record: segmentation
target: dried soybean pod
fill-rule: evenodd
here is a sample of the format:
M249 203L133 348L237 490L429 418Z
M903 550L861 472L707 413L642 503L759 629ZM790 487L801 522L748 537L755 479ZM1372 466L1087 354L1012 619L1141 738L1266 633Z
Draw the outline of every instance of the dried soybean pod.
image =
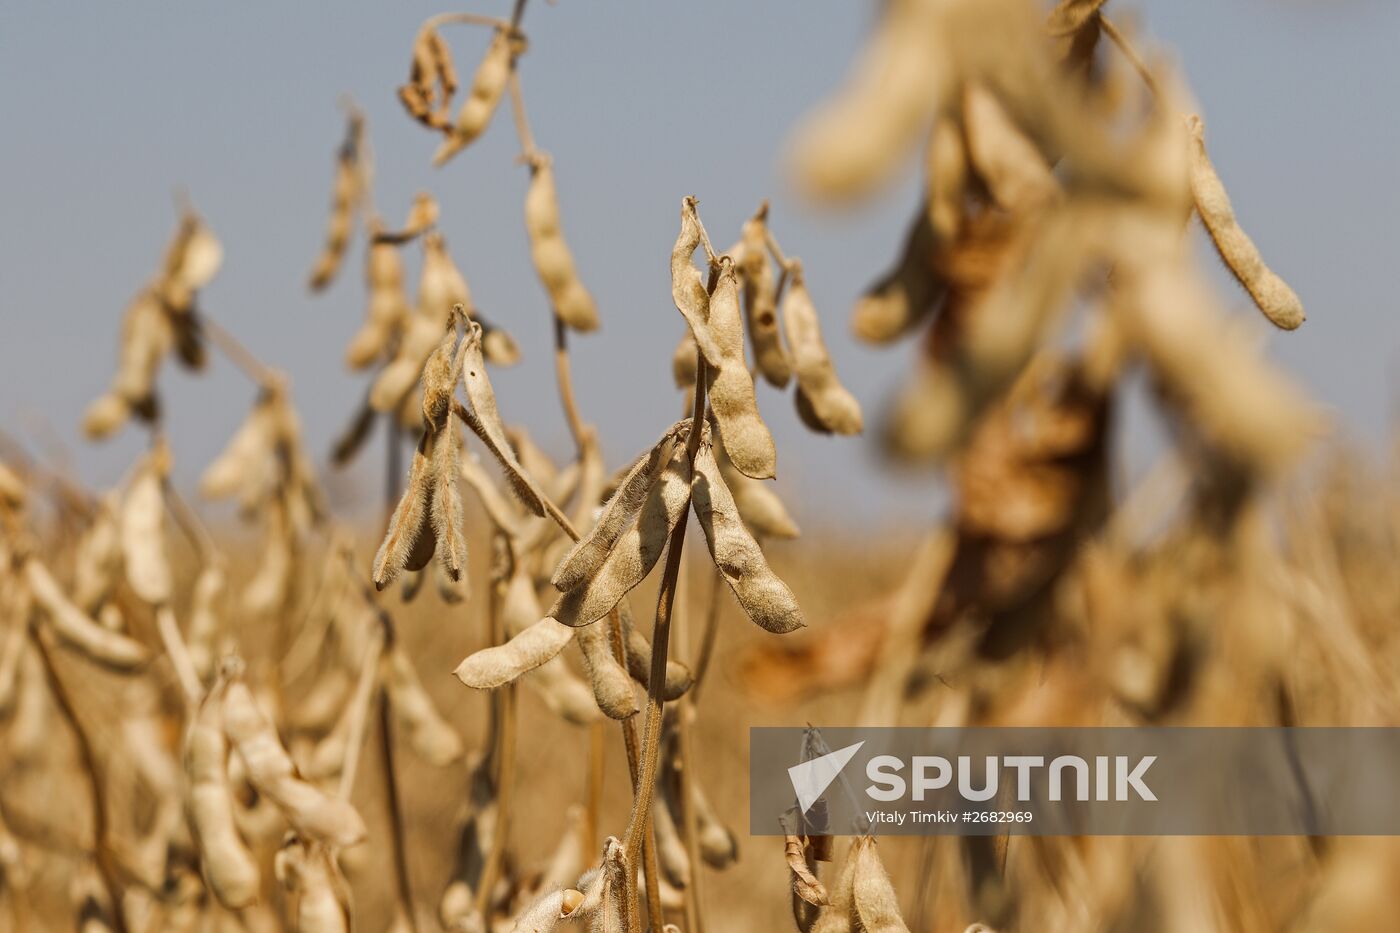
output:
M448 251L445 240L440 233L435 232L427 235L422 239L424 254L418 290L418 313L434 323L438 327L445 326L451 319L455 305L461 304L467 313L471 313L474 306L468 283ZM435 340L440 331L434 333Z
M555 656L545 663L531 670L524 679L524 683L536 691L549 709L570 724L581 726L604 720L603 716L589 686L574 674L561 656Z
M816 907L823 907L829 904L829 898L825 887L812 870L807 858L802 838L798 830L801 820L795 809L788 811L780 821L785 833L784 856L792 876L792 885L794 894L806 903Z
M597 329L599 322L595 302L579 278L572 254L563 236L551 157L538 151L530 157L531 179L525 202L525 224L531 245L531 256L538 275L550 297L555 314L565 324L578 332L589 332Z
M821 909L809 933L853 933L855 917L853 898L853 891L856 863L853 846L852 852L848 854L834 886L828 891L828 905Z
M594 697L599 707L610 719L623 720L635 715L640 709L631 678L613 655L604 626L614 624L606 618L589 625L579 627L574 630L583 656L585 671L592 686Z
M728 257L722 257L716 286L710 298L708 328L722 356L719 365L706 368L710 407L724 435L731 458L740 472L757 479L771 478L776 472L776 447L758 409L753 381L745 362L742 324L739 305L738 282L732 262Z
M84 612L93 613L109 598L121 575L122 556L120 542L119 515L119 500L115 494L107 494L96 502L92 521L84 531L78 543L74 564L73 600ZM3 464L0 464L0 502L15 498L4 493ZM22 493L23 486L14 487Z
M422 406L426 427L413 456L407 486L390 520L389 528L373 562L372 575L376 588L382 590L402 569L420 571L442 544L440 560L451 579L457 580L465 563L465 541L461 529L461 500L455 483L459 474L458 442L450 415L451 402L462 361L455 326L450 326L423 368L424 395Z
M1190 186L1196 209L1222 260L1270 322L1282 329L1295 330L1307 319L1302 303L1290 286L1267 266L1254 243L1238 224L1227 193L1209 158L1205 145L1203 120L1193 113L1186 118L1190 142Z
M782 343L777 313L778 285L769 261L766 241L768 204L765 200L755 215L743 224L739 251L735 258L736 266L742 277L745 318L758 372L773 386L783 389L791 379L791 363Z
M521 352L515 338L506 330L488 320L479 313L474 313L473 317L481 325L483 333L482 339L483 355L487 362L498 367L508 367L516 365L521 359Z
M672 362L672 373L675 386L680 389L690 389L694 387L697 370L697 363L696 359L697 347L692 331L687 328L673 353Z
M857 303L853 317L853 331L858 338L868 343L883 344L898 340L916 329L928 319L947 290L947 284L938 274L933 263L938 241L928 211L921 206L906 236L900 256L894 267L872 285Z
M516 918L511 929L513 933L548 933L556 928L560 919L567 915L565 903L565 891L561 889L547 892L536 899Z
M203 875L211 891L225 908L237 911L258 899L260 876L257 863L238 831L234 819L234 803L227 771L228 744L223 732L221 713L222 687L219 683L201 701L187 733L184 745L184 765L189 787L186 803L191 827L199 851Z
M922 0L895 0L882 6L879 22L840 94L805 122L793 141L789 164L803 193L829 201L851 200L864 195L892 177L937 108L955 74L956 58L945 46L947 4Z
M704 793L699 781L693 779L691 783L691 798L696 811L699 828L698 845L702 860L708 865L719 870L729 867L738 859L738 845L735 836L722 822Z
M569 626L587 625L606 615L626 594L646 577L665 548L668 537L690 502L691 467L684 444L676 443L666 468L648 494L636 521L618 540L594 576L560 597L549 616Z
M486 369L481 346L482 329L478 323L470 321L463 342L463 357L462 376L467 396L471 404L471 413L457 408L469 425L505 469L510 486L522 502L535 516L545 515L544 498L534 480L521 466L508 440Z
M143 460L131 482L121 508L121 539L127 579L135 593L143 600L153 605L167 602L172 594L173 580L165 549L163 481L169 458L168 450L162 443Z
M311 840L339 847L354 845L366 837L366 826L358 813L348 801L329 796L300 777L271 724L257 707L250 691L240 676L233 676L223 692L222 711L225 731L246 767L250 782L264 795L274 802L297 832Z
M377 590L383 590L402 570L419 571L431 560L437 544L432 525L432 501L433 481L431 461L425 449L429 437L426 432L415 450L406 488L390 520L386 535L375 556L372 569L372 578Z
M454 675L465 685L479 689L491 689L512 682L524 674L547 663L558 655L574 637L574 629L546 616L509 639L505 644L486 648L469 655L454 671Z
M66 643L94 662L116 671L134 671L143 667L151 660L151 654L144 645L116 632L106 629L88 617L68 600L45 566L36 559L30 558L24 562L24 578L36 602L48 615L58 636Z
M723 356L708 328L710 298L705 284L691 259L701 240L701 231L694 197L688 196L682 199L681 216L681 228L671 254L671 267L672 295L675 305L683 316L702 355L711 366L720 366Z
M694 479L692 487L694 508L715 564L750 619L766 630L780 634L790 632L803 626L801 610L788 587L772 572L759 547L745 527L721 474L710 446L702 444L696 454Z
M691 880L691 868L687 849L678 831L672 809L671 795L667 794L663 804L654 806L651 811L658 861L670 884L681 889L687 888ZM665 785L660 789L665 793Z
M226 587L226 573L220 558L215 557L201 569L193 587L189 626L187 638L191 657L200 676L207 679L213 671L216 658L216 641L219 631L218 605Z
M513 57L518 53L518 40L499 28L495 33L474 75L467 97L459 113L455 124L433 157L433 164L440 166L480 136L486 129L498 105L506 87Z
M354 212L363 195L365 186L360 163L360 151L362 143L364 120L360 113L352 111L349 117L345 138L337 153L337 167L333 191L332 210L324 247L314 266L309 284L312 291L320 291L330 284L340 267L353 230Z
M721 474L731 493L744 523L757 536L784 539L792 539L799 536L799 529L781 500L767 482L753 479L741 473L732 464L722 442L722 435L717 435L714 445L714 452Z
M834 432L840 434L858 434L863 428L862 414L858 403L839 381L822 337L819 320L806 287L801 264L794 260L783 308L783 320L798 382L797 410L809 427L820 432ZM726 432L727 448L733 458L735 451ZM735 463L744 473L743 465L735 458Z
M520 522L517 511L501 493L496 485L487 474L479 459L474 453L467 451L461 459L459 466L462 479L475 491L487 516L500 531L510 538L518 537L520 533Z
M910 933L899 912L897 898L887 873L879 857L875 840L868 836L857 839L848 858L855 862L852 883L852 898L855 918L859 929L871 933Z
M1075 32L1096 15L1107 0L1061 0L1048 16L1047 29L1052 36L1064 36Z
M994 93L976 82L967 82L963 92L963 123L969 163L986 186L998 206L1013 213L1031 211L1059 197L1062 190L1042 152L1014 122Z
M952 243L961 234L964 217L968 176L967 156L961 127L953 117L942 113L934 124L928 148L926 173L928 186L927 202L927 217L934 233L943 243Z
M606 504L591 530L573 546L554 572L551 583L560 590L568 591L595 575L621 536L637 517L648 494L671 457L675 433L669 431L645 456L637 460Z
M441 767L460 759L465 751L461 739L432 703L409 659L400 647L393 645L387 651L383 659L385 688L389 695L394 713L407 730L408 744L420 758L432 765Z
M351 342L346 352L346 363L353 369L361 369L385 355L395 336L403 330L409 320L409 305L404 289L404 273L401 253L397 245L372 239L366 253L366 276L369 299L366 320ZM371 222L371 229L377 231L378 220Z
M634 626L628 603L624 600L618 603L618 617L623 629L627 650L627 665L629 672L644 688L649 687L652 646L643 633ZM678 699L693 685L694 677L689 668L681 662L667 659L663 697L668 703Z
M338 890L336 871L329 853L323 848L292 837L277 853L275 860L276 877L287 889L295 906L292 910L293 927L296 933L347 933L351 928L349 912Z

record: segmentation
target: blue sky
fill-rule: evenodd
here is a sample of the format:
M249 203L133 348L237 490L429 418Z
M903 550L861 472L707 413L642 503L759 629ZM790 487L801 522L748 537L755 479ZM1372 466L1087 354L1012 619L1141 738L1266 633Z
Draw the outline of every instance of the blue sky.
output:
M483 141L440 171L429 165L436 141L402 115L395 98L417 24L441 6L365 3L261 5L53 2L0 5L0 200L6 221L0 228L0 425L20 436L41 416L78 455L80 476L97 485L115 482L143 444L136 430L97 446L79 439L81 410L111 377L122 307L154 269L174 223L173 190L186 187L226 246L226 264L202 303L266 361L289 371L317 459L363 391L363 378L342 369L343 348L363 315L364 295L356 257L328 294L310 297L303 284L324 232L334 149L343 131L337 96L351 94L368 112L377 168L376 203L398 217L418 189L432 190L443 204L443 229L481 307L520 339L527 361L495 378L505 413L559 454L568 448L550 371L547 304L530 266L521 217L526 171L514 165L515 139L504 111ZM803 257L839 370L872 416L895 387L910 352L866 349L847 336L851 301L895 253L917 183L912 176L859 211L829 214L799 204L784 184L778 159L794 121L839 83L871 17L871 3L719 0L705 4L532 1L525 22L533 43L521 71L536 137L554 154L566 233L603 316L603 331L575 342L580 404L601 428L610 462L627 459L677 416L668 359L682 324L669 300L667 259L682 194L697 194L708 228L725 243L761 198L772 197L774 226L788 250ZM1400 159L1400 4L1379 0L1325 3L1296 0L1114 0L1120 21L1136 13L1147 32L1182 63L1208 122L1211 151L1245 225L1272 265L1297 288L1310 313L1302 332L1268 337L1268 351L1334 411L1348 436L1374 442L1386 436L1400 336L1394 299ZM780 446L780 487L799 500L798 520L838 515L880 522L937 513L937 484L926 476L894 476L878 463L869 440L816 438L799 427L788 397L760 389L760 404ZM244 415L253 390L225 361L198 378L168 367L163 382L181 482L190 482ZM373 500L379 489L377 456L338 485ZM460 26L449 37L466 72L486 36ZM1145 458L1153 431L1136 411L1125 435L1129 451ZM1246 296L1220 275L1228 305L1249 314ZM507 0L472 7L505 16Z

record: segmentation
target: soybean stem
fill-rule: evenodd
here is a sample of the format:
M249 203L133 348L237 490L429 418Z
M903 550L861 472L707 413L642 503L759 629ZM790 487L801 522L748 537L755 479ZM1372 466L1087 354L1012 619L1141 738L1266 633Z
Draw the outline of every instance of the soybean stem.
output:
M413 903L409 870L407 861L406 835L393 752L392 713L390 696L381 684L379 691L379 748L385 790L386 804L389 816L394 859L398 905L410 930L418 931L417 919Z
M1160 91L1154 76L1127 38L1108 17L1099 12L1097 15L1101 29L1119 49L1139 75L1154 97L1160 97Z
M655 786L664 703L664 687L675 593L689 512L683 511L668 541L666 562L658 596L649 682L647 709L642 746L642 760L632 814L624 838L624 847L629 874L636 863L648 823ZM696 384L690 434L687 440L687 455L692 464L700 444L707 402L704 357L697 351Z

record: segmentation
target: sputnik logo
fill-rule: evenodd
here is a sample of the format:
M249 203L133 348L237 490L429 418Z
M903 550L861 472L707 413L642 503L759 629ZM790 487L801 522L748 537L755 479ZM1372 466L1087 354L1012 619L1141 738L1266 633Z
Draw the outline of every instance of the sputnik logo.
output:
M788 773L802 811L804 815L819 799L863 745L862 741L790 767Z

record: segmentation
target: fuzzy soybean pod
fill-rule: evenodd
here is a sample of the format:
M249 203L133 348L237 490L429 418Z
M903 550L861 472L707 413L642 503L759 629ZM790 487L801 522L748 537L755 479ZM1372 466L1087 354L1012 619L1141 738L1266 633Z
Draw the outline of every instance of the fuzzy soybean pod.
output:
M853 933L855 917L854 913L853 892L856 864L854 849L848 854L835 883L828 891L828 906L822 907L809 933Z
M968 82L963 91L963 122L969 163L986 186L996 204L1003 209L1015 213L1031 211L1059 197L1061 188L1042 152L1013 120L995 94L976 82Z
M550 297L555 313L564 324L577 331L586 332L596 330L599 323L595 302L579 278L572 254L563 236L551 156L539 153L530 159L531 179L525 201L525 223L531 246L531 256L540 279Z
M278 851L274 862L276 876L291 896L293 929L298 933L348 933L351 927L349 913L338 891L336 871L329 852L317 845L292 838Z
M910 933L899 912L897 898L889 877L879 857L875 840L871 837L862 837L856 840L848 857L854 861L854 872L852 882L852 894L853 910L858 929L872 933Z
M120 533L127 579L135 593L143 600L153 605L162 604L169 600L173 589L173 579L165 548L163 478L165 468L162 463L169 456L159 448L143 461L129 487L121 508L120 519Z
M191 826L200 854L202 871L211 891L225 908L236 910L246 907L256 900L259 892L260 878L257 862L239 833L234 820L234 804L227 771L228 744L223 732L221 708L223 685L218 685L201 701L185 738L184 765L189 787L186 805Z
M605 626L611 623L604 619L592 624L574 629L582 654L585 671L591 684L595 700L600 708L610 719L623 720L635 715L640 709L631 677L613 655Z
M124 424L133 413L148 421L156 414L155 379L161 363L175 343L175 332L171 319L152 289L142 290L125 311L122 325L117 369L109 392L95 400L84 413L83 431L91 439L105 438Z
M625 475L589 532L574 545L554 571L551 583L560 590L567 592L595 575L622 535L635 519L652 488L658 480L673 451L675 432L668 432L646 455L638 459Z
M327 287L335 277L345 254L353 229L355 210L364 193L364 182L359 159L364 121L362 116L351 113L345 139L337 153L337 165L332 197L332 207L324 247L313 268L309 284L312 291L320 291Z
M723 358L721 350L711 335L708 327L710 298L705 284L691 259L701 240L701 230L694 196L683 197L681 212L681 228L671 254L671 273L673 302L688 324L695 342L706 362L713 366L719 366Z
M423 414L426 427L414 455L407 485L373 563L372 580L381 591L402 570L419 571L437 553L444 571L453 583L460 579L466 560L466 543L462 528L462 505L457 483L460 472L459 440L450 410L464 355L459 346L455 326L450 326L423 369Z
M366 320L351 342L346 352L346 364L353 369L362 369L384 355L393 339L406 325L409 318L409 307L404 288L404 275L402 258L398 245L373 239L367 250L366 267L367 288L369 299Z
M770 483L745 476L734 467L722 442L722 435L717 435L714 447L714 453L722 476L733 497L744 523L755 535L769 538L792 539L800 535L799 529L783 502L773 490Z
M853 331L858 338L873 345L891 343L909 334L926 322L947 290L946 282L936 273L933 256L939 243L928 211L921 205L904 241L900 256L895 265L870 287L857 303L853 317Z
M524 674L542 666L556 658L574 637L574 630L553 618L544 617L509 639L505 644L482 649L469 656L455 669L454 674L463 684L478 689L492 689L514 681Z
M556 656L530 671L523 682L537 693L550 711L572 725L585 726L604 719L591 688L573 672L562 656Z
M844 88L835 100L826 104L800 129L792 145L791 164L797 183L808 195L830 201L849 201L871 192L893 176L936 110L953 76L955 58L946 47L945 10L950 4L928 0L892 0L881 7L880 20Z
M626 600L618 603L618 617L622 626L627 650L627 666L630 674L645 688L649 688L652 647L642 632L635 627ZM694 684L693 674L684 663L667 659L663 697L668 703L678 699Z
M966 209L968 174L967 154L961 127L952 114L944 113L934 123L926 155L927 199L926 211L928 220L938 238L944 242L953 242L961 234Z
M691 467L684 444L676 443L666 468L648 493L635 523L621 535L595 574L585 582L564 594L550 612L550 617L570 626L587 625L603 617L632 589L646 577L664 550L671 532L690 503Z
M123 635L105 628L88 617L66 597L45 566L36 559L31 558L24 562L24 578L36 602L48 615L59 638L95 663L112 670L123 672L141 669L151 660L151 654L145 646Z
M1254 243L1238 224L1228 194L1206 151L1203 120L1193 113L1186 118L1190 142L1190 186L1196 209L1222 260L1233 275L1248 292L1256 305L1269 321L1281 329L1295 330L1307 317L1300 299L1290 286L1267 266Z
M390 698L393 711L407 731L408 744L420 758L432 765L441 767L460 759L465 751L461 739L436 708L423 686L406 653L396 644L388 649L383 660L385 688Z
M796 401L798 413L809 428L823 433L856 434L863 429L863 420L859 404L838 379L822 336L819 320L807 289L800 263L794 263L783 307L783 320L798 382ZM747 474L737 456L728 431L724 434L728 451L738 468Z
M216 652L215 641L220 631L218 607L226 586L226 573L221 559L215 557L201 569L196 579L193 589L190 613L188 640L191 658L200 677L206 679L213 672Z
M86 613L94 612L109 598L121 575L122 565L119 520L119 501L115 494L107 494L96 502L94 517L79 539L74 566L73 601ZM0 502L3 498L3 477L0 477Z
M756 479L772 478L776 471L776 448L757 406L754 383L745 359L742 321L740 316L738 280L731 260L723 256L716 286L710 298L708 328L721 354L719 365L706 368L706 375L711 409L726 439L727 448L737 470Z
M778 286L768 255L766 218L768 206L766 200L757 213L742 225L740 247L735 256L736 267L742 278L746 322L757 370L773 387L784 388L791 379L791 362L782 342L777 308Z
M244 681L236 678L229 682L223 694L222 711L225 733L232 742L245 766L250 781L258 791L273 801L298 833L311 840L342 848L356 844L366 837L366 827L360 815L348 801L329 796L300 777L271 724L257 707L251 692Z
M535 516L545 515L544 496L533 479L522 467L507 437L487 371L482 351L482 328L476 321L470 321L463 342L461 376L472 411L457 409L504 469L510 486L522 503Z
M780 634L793 631L804 625L801 611L789 588L771 570L758 545L745 527L732 497L724 482L711 447L702 444L696 454L692 489L694 508L715 565L752 621L768 631Z
M503 30L497 29L475 73L465 101L454 126L433 157L433 164L440 166L480 136L488 126L506 88L513 58L519 52L519 40Z

